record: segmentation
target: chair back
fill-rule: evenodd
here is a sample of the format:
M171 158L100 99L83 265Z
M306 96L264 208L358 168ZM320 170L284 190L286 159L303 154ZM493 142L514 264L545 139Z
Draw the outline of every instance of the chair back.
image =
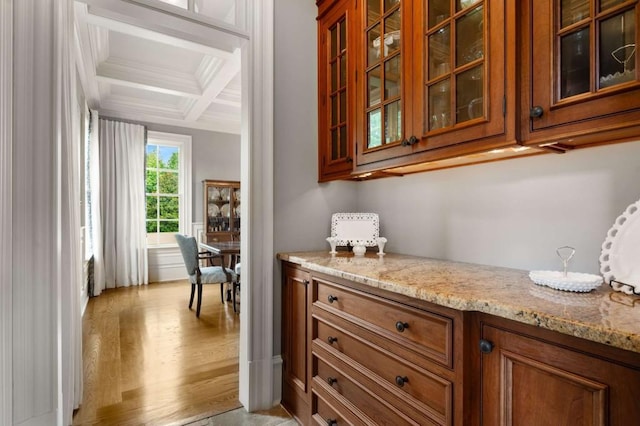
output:
M187 271L189 276L194 275L198 267L198 248L197 243L195 237L192 237L180 234L175 234L175 238L180 248Z

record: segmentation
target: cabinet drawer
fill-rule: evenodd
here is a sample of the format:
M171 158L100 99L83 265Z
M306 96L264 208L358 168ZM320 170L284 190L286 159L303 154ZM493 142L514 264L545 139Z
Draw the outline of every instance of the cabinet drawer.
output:
M428 312L354 290L349 289L318 279L314 279L315 290L314 305L320 308L341 316L388 339L398 347L411 349L430 359L446 366L452 367L452 341L453 319L448 317Z
M438 424L449 424L451 419L452 393L452 384L447 380L417 366L407 362L388 352L354 335L346 330L341 330L322 320L314 319L317 336L312 345L314 353L322 350L318 346L329 351L340 352L350 359L363 366L378 376L370 379L378 383L378 386L371 386L370 389L381 397L386 399L388 392L384 387L395 389L402 399L415 401L412 405L418 407L422 413L432 419Z
M320 386L315 388L312 393L312 405L313 409L312 414L313 423L317 425L328 426L326 425L341 426L345 425L364 426L371 426L376 425L363 416L361 417L356 415L351 411L339 400L327 390Z
M371 420L377 424L398 425L419 425L419 423L413 421L388 407L385 403L377 399L360 385L355 383L349 378L321 359L316 358L316 376L313 378L312 387L316 388L329 386L336 393L340 395L364 412Z

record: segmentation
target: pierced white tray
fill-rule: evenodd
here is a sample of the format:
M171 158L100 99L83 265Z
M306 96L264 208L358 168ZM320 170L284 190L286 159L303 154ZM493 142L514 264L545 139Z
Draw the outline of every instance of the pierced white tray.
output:
M602 277L597 275L582 273L568 272L566 276L560 271L531 271L529 274L530 279L535 283L539 285L543 285L558 290L578 292L588 292L598 287L602 284Z
M630 294L640 294L640 200L628 206L628 207L616 220L608 232L605 240L602 245L602 249L600 257L600 271L604 277L605 282L609 284L614 290Z

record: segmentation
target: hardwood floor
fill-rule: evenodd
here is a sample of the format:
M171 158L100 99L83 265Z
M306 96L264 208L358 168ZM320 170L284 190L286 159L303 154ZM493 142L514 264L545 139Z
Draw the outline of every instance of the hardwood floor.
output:
M190 284L186 281L109 290L90 300L83 321L84 396L82 405L74 415L73 425L164 425L185 423L240 407L238 399L238 352L240 321L239 315L234 313L231 303L221 304L218 285L204 287L201 315L196 319L195 310L188 310Z

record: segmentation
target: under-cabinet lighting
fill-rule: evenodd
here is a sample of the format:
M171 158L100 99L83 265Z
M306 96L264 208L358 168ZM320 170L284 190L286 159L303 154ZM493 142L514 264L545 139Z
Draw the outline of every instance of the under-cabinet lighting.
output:
M531 147L524 146L520 146L522 147L515 147L511 149L515 152L520 152L531 149L529 148Z
M368 172L370 173L365 173L361 175L358 176L358 178L365 178L370 176L374 173Z
M499 154L504 152L504 149L495 149L487 152L490 154Z

